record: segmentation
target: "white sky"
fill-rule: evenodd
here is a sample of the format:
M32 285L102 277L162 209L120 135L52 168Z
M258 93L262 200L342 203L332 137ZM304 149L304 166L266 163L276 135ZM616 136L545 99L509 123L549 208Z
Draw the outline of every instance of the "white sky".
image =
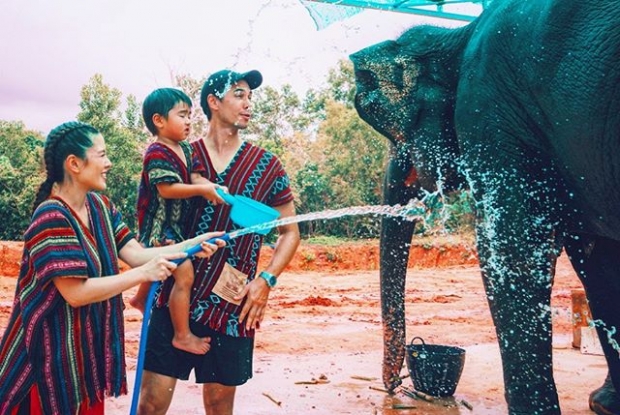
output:
M63 122L74 119L79 111L80 90L94 74L101 73L105 83L122 91L124 97L132 93L140 101L154 89L171 85L171 74L187 74L198 79L220 69L229 68L241 71L258 68L264 76L264 84L276 87L288 82L300 94L310 87L320 88L329 69L335 66L339 59L346 59L350 53L380 41L397 37L405 29L416 24L429 23L447 26L463 25L462 22L437 20L409 14L369 10L318 31L305 7L297 0L3 0L0 19L0 120L22 120L27 127L47 134L51 128Z

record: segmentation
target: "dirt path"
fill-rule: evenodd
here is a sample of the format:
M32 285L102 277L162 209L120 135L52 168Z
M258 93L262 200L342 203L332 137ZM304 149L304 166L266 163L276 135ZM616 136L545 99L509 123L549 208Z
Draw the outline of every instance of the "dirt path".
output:
M379 289L378 256L375 244L368 243L366 249L351 245L344 248L301 247L294 264L282 276L270 299L270 309L256 342L254 378L237 390L236 413L252 415L265 414L364 414L406 415L411 414L506 414L498 349L478 269L470 248L457 247L449 244L436 247L424 246L417 260L433 268L409 269L406 289L407 339L420 335L428 343L458 346L466 348L466 364L454 398L429 403L399 394L390 396L380 390L382 347ZM603 356L584 354L572 347L573 336L571 290L581 288L566 258L562 256L558 265L552 303L554 322L554 357L556 378L564 414L588 414L587 397L590 391L601 384L606 372ZM169 414L201 415L200 387L189 382L180 382ZM129 308L125 311L130 390L133 383L141 321L141 313ZM0 277L0 332L5 328L16 279L12 276ZM105 402L110 415L129 414L131 395ZM7 254L0 249L0 270L7 270ZM308 384L319 378L327 379L328 383ZM392 409L396 405L416 407L408 409ZM463 399L472 406L471 410L459 403ZM411 379L405 378L404 385L411 387ZM134 293L126 292L125 300ZM467 265L453 265L459 261Z

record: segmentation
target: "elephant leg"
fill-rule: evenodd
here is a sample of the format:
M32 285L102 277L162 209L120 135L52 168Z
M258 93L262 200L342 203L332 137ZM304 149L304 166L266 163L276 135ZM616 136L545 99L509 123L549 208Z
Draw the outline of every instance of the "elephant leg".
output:
M555 186L544 179L535 180L526 174L535 168L532 164L510 168L507 160L503 160L507 167L503 171L498 169L476 178L474 185L477 210L477 245L487 298L496 330L502 361L506 400L510 415L554 415L560 413L558 396L553 377L551 295L554 267L559 253L560 241L556 231L558 224L554 219L558 216ZM519 159L530 162L532 158L523 157Z
M402 383L400 375L405 354L405 311L404 304L405 286L409 249L414 229L416 223L394 218L384 218L382 222L380 248L380 265L381 307L384 342L383 373L383 381L386 388L391 392ZM410 184L407 180L411 174L396 161L392 160L389 164L384 184L384 203L392 205L397 204L406 204L415 194L417 189L416 182Z
M591 393L589 400L590 409L599 415L620 414L620 350L618 344L620 340L620 301L620 255L620 242L600 237L581 235L579 237L569 238L566 244L566 250L577 273L584 286L589 305L601 344L608 366L608 374L602 386Z
M519 247L493 243L490 248L479 248L485 258L481 263L486 294L495 326L502 360L506 399L510 415L547 415L560 413L558 396L553 377L552 348L552 323L550 309L550 303L552 283L552 270L555 262L551 245L545 248L539 246L535 248L525 244ZM525 256L525 250L534 249L542 255L532 262L532 258L520 258L513 252L508 251L517 249Z

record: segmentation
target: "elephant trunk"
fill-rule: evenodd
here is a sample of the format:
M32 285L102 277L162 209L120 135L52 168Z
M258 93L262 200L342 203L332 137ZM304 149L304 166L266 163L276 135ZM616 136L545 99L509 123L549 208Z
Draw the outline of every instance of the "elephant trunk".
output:
M409 248L414 227L414 223L391 218L387 218L382 220L382 227L380 257L381 308L382 314L384 342L383 381L386 388L391 392L402 383L400 375L405 355L405 318L404 301L406 274L409 255Z

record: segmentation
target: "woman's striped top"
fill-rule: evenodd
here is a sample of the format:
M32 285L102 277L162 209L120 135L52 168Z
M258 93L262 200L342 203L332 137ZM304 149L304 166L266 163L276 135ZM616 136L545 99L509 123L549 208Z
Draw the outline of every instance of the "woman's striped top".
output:
M134 236L122 220L121 216L108 199L95 193L88 193L87 198L91 231L61 199L51 197L37 208L24 238L24 248L11 317L0 344L0 415L6 415L25 398L34 384L38 386L44 413L51 414L74 414L82 402L102 401L105 395L117 396L127 392L124 352L123 300L120 294L108 300L75 308L68 304L52 282L53 278L97 278L119 274L118 251Z

